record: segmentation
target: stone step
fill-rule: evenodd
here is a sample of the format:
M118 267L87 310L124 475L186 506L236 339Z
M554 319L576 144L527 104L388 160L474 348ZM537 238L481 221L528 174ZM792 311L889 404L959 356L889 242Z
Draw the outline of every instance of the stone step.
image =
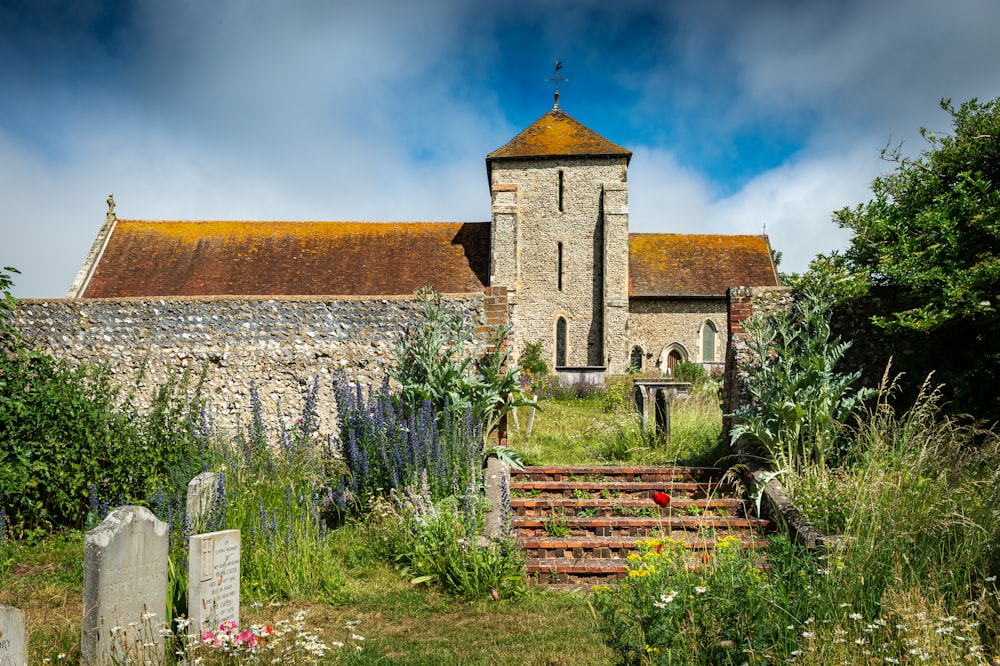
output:
M668 506L661 508L647 498L626 497L622 498L570 499L560 498L511 498L511 507L515 517L536 517L553 514L562 515L569 517L656 516L686 515L695 516L705 515L726 516L741 515L744 507L744 501L733 497L712 497L696 499L674 497Z
M708 562L720 536L736 536L744 548L765 548L769 522L752 517L752 508L740 495L740 488L726 480L723 470L712 468L625 466L535 466L511 474L509 489L514 528L525 555L530 580L548 587L590 587L600 584L612 584L627 575L628 556L638 552L637 540L652 537L668 537L685 542L690 552L690 566L697 567ZM670 505L661 508L651 498L656 490L670 495Z
M577 538L532 537L519 539L519 544L529 559L571 559L575 560L598 559L626 559L631 553L639 553L636 538L605 537ZM716 546L717 540L713 538L701 538L693 536L684 539L686 546L691 553L692 562L698 562L702 556L707 556ZM762 549L766 548L767 540L757 537L741 538L741 547Z
M591 481L510 481L510 497L547 498L600 498L604 499L625 498L645 498L650 501L651 494L655 491L664 491L672 498L696 499L722 495L732 495L737 492L737 487L729 485L716 485L692 482L636 482L614 481L601 482Z
M527 570L529 581L539 585L552 586L577 586L590 587L596 585L613 583L626 576L627 570L625 560L617 559L601 559L579 560L568 558L547 558L527 561Z
M531 518L515 518L512 525L520 537L566 536L638 537L685 535L694 532L709 534L721 532L741 537L761 532L769 525L767 520L729 516L619 517L583 518L553 515Z
M693 482L716 482L724 476L724 470L709 467L647 466L529 466L522 470L511 470L511 482L526 481L593 481L666 482L670 481Z

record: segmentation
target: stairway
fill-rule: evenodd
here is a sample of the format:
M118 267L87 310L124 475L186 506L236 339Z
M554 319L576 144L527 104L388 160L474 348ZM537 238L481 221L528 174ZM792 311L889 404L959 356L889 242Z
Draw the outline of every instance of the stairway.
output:
M712 468L579 466L553 467L539 466L511 471L510 492L513 521L519 543L526 553L529 578L539 585L562 587L585 587L612 582L626 575L627 555L637 551L636 540L662 535L685 541L692 552L692 563L699 562L699 556L714 548L718 536L738 536L745 547L764 545L769 522L752 516L752 507L738 494L739 488L723 480L724 470ZM651 499L654 491L666 492L671 501L663 509Z

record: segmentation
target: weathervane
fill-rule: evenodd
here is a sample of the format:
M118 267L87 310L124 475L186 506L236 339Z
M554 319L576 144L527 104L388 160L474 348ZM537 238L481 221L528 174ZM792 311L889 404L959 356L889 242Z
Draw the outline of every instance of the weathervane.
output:
M560 60L555 60L555 70L554 77L546 78L546 81L553 81L555 85L554 100L554 109L559 109L559 82L562 81L568 82L568 78L563 78L559 76L559 71L563 66Z

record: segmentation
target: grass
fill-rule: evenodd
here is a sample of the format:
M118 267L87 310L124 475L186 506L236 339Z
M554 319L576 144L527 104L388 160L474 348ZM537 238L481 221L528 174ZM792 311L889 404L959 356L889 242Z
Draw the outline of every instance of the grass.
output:
M534 590L522 598L509 601L462 602L425 586L414 586L387 563L374 561L362 551L366 545L353 527L347 526L335 532L333 548L338 554L347 582L336 603L317 602L313 596L294 597L280 602L242 605L241 624L245 626L290 618L298 611L308 610L307 624L327 641L343 640L345 623L361 620L355 631L364 637L364 655L342 654L342 662L410 666L440 664L543 664L548 666L610 663L611 655L600 639L585 596ZM42 663L45 658L69 664L78 662L82 601L82 569L83 533L54 534L31 545L7 542L2 554L17 561L0 583L0 603L24 609L30 633L30 663Z
M512 417L508 423L509 446L517 450L526 464L575 464L582 465L631 463L656 464L713 465L723 460L728 453L719 446L721 434L722 414L717 395L710 388L673 401L671 411L672 434L669 441L662 435L642 432L640 418L631 399L630 383L623 378L615 378L606 393L596 393L580 396L571 391L556 392L552 397L540 397L531 434L526 433L531 408L519 408L517 425Z

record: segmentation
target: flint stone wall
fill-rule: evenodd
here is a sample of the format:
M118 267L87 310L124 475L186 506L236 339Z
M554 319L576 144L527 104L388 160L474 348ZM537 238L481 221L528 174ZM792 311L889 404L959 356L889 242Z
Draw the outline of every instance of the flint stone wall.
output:
M139 401L152 399L154 389L182 370L192 371L194 380L204 371L203 397L207 398L216 429L231 430L250 421L250 383L255 381L263 406L264 417L275 427L279 418L288 426L301 414L303 392L319 376L320 433L333 433L332 376L341 370L351 384L378 388L392 364L392 350L407 329L420 323L420 301L414 296L374 298L217 298L43 300L21 299L13 323L34 347L73 364L107 364L124 386L136 386ZM477 344L485 343L488 302L492 297L484 293L446 295L447 306L466 313L479 336ZM506 294L501 297L506 309Z
M656 367L666 347L673 343L681 343L689 354L688 361L702 363L702 329L706 321L712 321L717 331L713 361L719 363L725 361L727 304L725 298L711 299L674 299L634 298L629 303L630 317L629 322L631 347L639 346L643 352L643 370L651 370Z

